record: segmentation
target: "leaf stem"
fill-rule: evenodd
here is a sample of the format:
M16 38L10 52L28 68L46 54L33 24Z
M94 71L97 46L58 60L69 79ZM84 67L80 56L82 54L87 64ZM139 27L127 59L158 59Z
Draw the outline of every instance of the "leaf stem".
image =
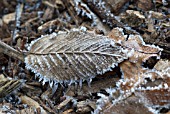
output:
M23 54L20 52L16 50L8 45L1 41L0 42L0 48L3 53L11 57L12 57L16 58L22 61L24 61L24 54Z

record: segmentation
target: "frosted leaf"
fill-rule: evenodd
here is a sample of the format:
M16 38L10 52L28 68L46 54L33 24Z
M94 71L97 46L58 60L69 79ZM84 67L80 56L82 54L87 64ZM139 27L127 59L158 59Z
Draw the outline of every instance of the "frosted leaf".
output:
M26 57L25 58L26 68L31 69L34 73L40 77L40 81L43 80L43 77L47 78L50 80L54 80L60 83L63 83L68 84L70 81L75 82L77 80L89 80L89 84L91 79L95 77L96 75L105 73L105 72L109 71L116 66L121 62L128 58L128 53L131 53L131 50L127 50L123 49L119 43L115 43L112 39L108 38L107 36L97 35L93 33L76 31L72 31L68 33L61 33L57 35L55 34L47 35L43 36L35 41L32 42L29 48L29 52L28 52ZM50 86L52 87L54 82L50 82ZM81 85L81 81L80 81L80 85Z

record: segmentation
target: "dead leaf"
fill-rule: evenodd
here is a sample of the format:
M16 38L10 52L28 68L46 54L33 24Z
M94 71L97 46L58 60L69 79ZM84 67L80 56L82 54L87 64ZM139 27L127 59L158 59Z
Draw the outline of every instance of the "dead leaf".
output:
M23 104L27 104L28 106L32 106L36 108L37 110L39 109L42 111L39 111L43 114L47 114L47 112L40 106L38 102L27 96L20 96L21 101Z
M127 53L131 53L131 50L128 50L121 48L120 44L116 43L112 40L105 36L100 35L96 35L93 33L89 33L87 32L85 33L77 31L73 31L73 32L59 34L57 35L55 34L47 35L34 41L29 48L29 51L25 59L26 66L27 68L32 70L35 74L41 78L46 82L52 80L56 80L57 83L72 83L78 80L82 81L83 80L89 80L93 78L98 74L102 74L110 70L115 67L119 63L128 58L128 57Z
M10 13L3 16L2 19L6 24L9 24L9 22L14 21L15 21L15 14L17 13L14 12L12 13Z
M123 91L123 93L124 94L120 95L120 100L126 99L129 96L133 93L134 93L137 87L138 87L145 82L145 78L147 78L147 75L143 75L150 69L143 68L142 66L142 62L144 62L151 57L155 56L159 58L161 49L155 46L151 45L146 45L141 36L137 35L131 35L129 36L127 41L125 41L127 38L120 29L121 28L114 28L109 35L112 38L118 42L121 42L122 46L123 47L127 47L125 48L134 50L133 56L132 54L129 58L129 59L123 62L119 65L121 69L123 77L123 79L118 82L118 86L119 86L121 91Z
M95 104L95 102L89 101L81 101L77 103L77 108L76 112L79 113L88 113L92 111L92 107L90 106L94 106L96 108L94 104Z
M21 80L12 80L5 78L1 73L0 78L0 99L5 97L9 95L20 88L23 83Z
M69 114L73 112L73 109L69 109L65 111L64 110L63 114Z
M163 106L165 107L169 105L170 103L170 94L168 89L161 88L157 87L160 89L155 89L155 90L151 88L151 90L147 89L149 90L145 89L147 90L142 90L135 92L135 95L140 97L141 101L148 106L153 106L151 107L158 106Z
M62 109L64 107L74 99L70 97L67 97L64 101L60 103L57 107L58 110Z
M137 63L127 68L121 65L124 74L125 80L132 79L138 76L138 74L134 74L131 76L126 76L127 72L133 70L132 66L133 67L137 67L134 65L138 65L137 66L140 71L140 64L144 61L153 56L159 56L161 49L158 47L145 44L140 35L130 35L126 42L127 36L122 33L123 29L119 28L115 28L112 32L116 34L110 34L109 37L95 34L89 32L71 31L67 33L61 33L57 35L56 33L44 36L32 42L29 47L29 51L25 53L25 57L24 59L23 54L15 50L9 46L2 42L0 42L0 47L4 48L4 53L10 55L17 57L21 60L25 59L26 67L27 69L31 69L43 82L44 85L46 81L47 82L51 82L50 86L56 89L58 83L62 83L69 84L79 82L81 87L83 81L86 80L90 83L92 79L99 74L102 74L106 72L111 70L120 63L129 58L129 62ZM140 79L139 78L135 78L134 82ZM143 73L139 71L135 73ZM110 39L110 37L114 39Z
M150 0L138 0L136 3L137 7L145 11L147 11L153 8L154 5L152 1Z
M35 107L28 107L30 108L26 108L21 110L16 110L16 114L24 114L22 113L29 114L35 114L36 112L36 111Z
M166 16L162 13L153 11L149 11L149 13L150 13L152 18L161 19L166 18Z
M125 101L121 101L120 103L113 105L110 103L106 103L108 104L104 106L100 112L102 114L108 114L112 113L117 114L142 114L140 113L147 114L155 114L148 109L150 108L147 108L144 104L140 102L138 97L132 96L128 98Z
M159 60L152 70L147 70L143 75L143 76L148 78L152 81L150 82L146 82L146 87L139 87L135 93L136 95L140 97L145 104L151 106L163 106L165 107L169 105L170 103L170 85L170 62L167 60ZM159 79L159 83L157 83L158 81Z
M126 10L126 13L122 15L121 14L121 19L123 23L127 23L128 25L129 26L135 28L140 28L141 27L141 23L142 25L145 21L145 16L138 11L132 10Z
M135 79L133 78L138 77L139 74L142 73L142 68L141 64L151 57L155 56L159 58L160 56L160 51L163 50L158 47L151 45L146 45L141 36L137 35L131 35L129 36L127 41L126 42L127 36L122 32L123 30L124 29L116 28L110 32L109 37L113 38L116 42L121 42L122 46L125 47L130 50L130 49L135 51L134 52L129 58L129 59L122 63L121 62L120 68L121 66L124 75L124 79Z
M156 70L161 71L162 71L162 72L166 70L169 71L169 75L170 73L170 61L166 60L161 60L163 59L159 60L155 66L154 67Z

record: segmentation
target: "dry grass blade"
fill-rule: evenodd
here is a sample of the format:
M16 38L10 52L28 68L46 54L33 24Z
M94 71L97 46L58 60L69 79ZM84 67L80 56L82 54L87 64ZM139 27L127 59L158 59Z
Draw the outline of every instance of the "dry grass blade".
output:
M121 46L120 44L116 43L112 40L105 36L100 35L96 35L93 33L86 33L78 31L71 31L73 32L58 34L59 35L54 34L48 35L38 39L32 43L30 47L29 46L29 51L25 59L26 66L27 68L32 70L37 75L45 81L49 81L49 79L54 80L55 80L60 83L63 82L67 83L74 82L77 80L88 80L95 77L98 74L102 74L110 70L116 66L119 63L128 58L127 53L132 51L130 50L124 50Z

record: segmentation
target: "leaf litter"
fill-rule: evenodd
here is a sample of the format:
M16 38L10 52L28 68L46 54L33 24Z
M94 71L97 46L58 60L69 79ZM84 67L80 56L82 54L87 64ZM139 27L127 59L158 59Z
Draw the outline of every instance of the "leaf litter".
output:
M114 1L97 0L93 1L70 1L65 4L62 0L37 2L28 0L23 5L20 1L21 6L24 6L18 21L20 24L21 28L17 27L13 29L12 24L17 25L13 21L9 19L8 23L1 23L3 29L0 29L0 35L3 31L2 40L11 45L10 35L9 31L13 30L18 32L14 35L16 44L14 49L7 45L1 42L1 51L10 57L8 64L4 61L1 62L3 75L19 80L24 78L26 81L22 88L16 92L9 93L5 92L4 104L8 107L0 112L10 112L10 110L18 113L29 112L27 113L41 112L46 113L46 111L52 113L89 113L93 110L93 113L109 113L113 112L118 113L133 113L131 112L140 113L146 111L145 113L155 113L168 112L169 108L169 64L168 60L161 60L154 63L153 68L147 68L147 61L155 59L165 58L168 59L168 38L167 19L168 15L167 4L156 0L154 3L143 1L134 2L126 0ZM36 101L31 103L18 101L23 98L26 94L30 101ZM73 31L70 29L81 26L82 30L87 30L89 31ZM9 7L8 2L0 2L3 7ZM116 3L121 4L116 8L110 5ZM16 102L15 106L6 104L6 102L12 103ZM26 70L28 66L35 74ZM30 45L28 51L23 45ZM0 59L2 60L9 57L4 55ZM157 10L146 11L152 9L154 5ZM60 30L65 30L68 32L60 33ZM35 108L37 102L41 107ZM51 67L59 64L61 67ZM16 11L11 9L9 14ZM11 71L6 68L9 64ZM159 47L149 44L156 44L162 48ZM143 3L150 4L146 7ZM15 6L16 2L10 2ZM59 110L57 106L63 106ZM141 10L135 9L140 6ZM20 49L25 51L15 51ZM20 61L25 61L25 65ZM16 91L13 87L11 91ZM35 81L34 76L38 77ZM17 108L22 110L16 111ZM47 46L55 48L51 49ZM20 95L15 97L12 95ZM94 30L91 33L89 30ZM145 45L145 42L150 43ZM6 26L6 32L4 28ZM11 53L9 50L13 50Z

